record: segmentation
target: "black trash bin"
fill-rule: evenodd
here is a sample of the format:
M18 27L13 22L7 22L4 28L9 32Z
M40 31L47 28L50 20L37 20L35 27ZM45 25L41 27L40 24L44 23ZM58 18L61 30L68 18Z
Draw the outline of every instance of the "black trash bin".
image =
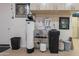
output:
M20 48L20 43L21 37L15 37L11 38L11 46L13 50L16 50Z
M49 40L49 49L51 53L58 53L59 47L59 39L60 31L55 30L57 29L54 29L50 30L48 34Z

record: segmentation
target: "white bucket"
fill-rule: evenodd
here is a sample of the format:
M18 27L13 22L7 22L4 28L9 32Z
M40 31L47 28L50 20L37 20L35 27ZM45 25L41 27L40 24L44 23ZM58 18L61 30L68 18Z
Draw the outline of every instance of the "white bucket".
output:
M46 51L46 44L44 43L40 43L40 51Z
M63 51L64 49L64 42L59 42L59 50Z
M65 41L64 46L65 44L65 51L70 51L71 49L71 42L69 41Z

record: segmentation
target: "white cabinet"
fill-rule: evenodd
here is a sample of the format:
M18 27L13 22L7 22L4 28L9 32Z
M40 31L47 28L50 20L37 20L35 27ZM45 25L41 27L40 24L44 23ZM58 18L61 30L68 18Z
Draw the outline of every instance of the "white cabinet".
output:
M40 4L38 3L31 3L30 7L32 11L33 10L39 10L40 8Z
M32 3L30 7L31 7L31 10L65 10L66 9L64 5L64 2L63 4L61 3L55 4L57 3Z
M54 9L55 4L50 3L42 4L41 2L40 6L40 10L54 10L55 8Z
M79 3L75 3L73 6L75 10L79 10Z
M56 5L57 4L47 3L33 3L30 5L32 11L33 10L55 10L56 8L55 4Z
M62 3L32 3L31 6L31 10L79 10L79 6L78 8L79 4L77 3L70 4Z
M65 10L66 8L65 9L65 4L63 3L58 3L57 6L57 10Z

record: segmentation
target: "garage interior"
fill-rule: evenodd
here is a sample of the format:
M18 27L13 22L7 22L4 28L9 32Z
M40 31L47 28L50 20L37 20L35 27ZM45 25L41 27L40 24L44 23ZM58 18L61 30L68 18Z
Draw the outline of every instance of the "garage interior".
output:
M0 25L1 23L0 28L1 28L0 31L0 56L72 56L76 55L75 56L79 55L79 50L78 52L79 48L78 49L79 42L79 22L78 24L79 20L79 6L78 8L79 3L71 3L73 4L69 3L3 3L1 4L0 2ZM6 50L5 48L6 46Z

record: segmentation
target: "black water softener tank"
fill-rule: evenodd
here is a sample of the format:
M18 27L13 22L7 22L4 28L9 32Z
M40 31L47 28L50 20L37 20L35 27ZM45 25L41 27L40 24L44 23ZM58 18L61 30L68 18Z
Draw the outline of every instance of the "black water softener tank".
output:
M60 32L55 29L51 29L53 30L50 30L48 34L49 40L49 47L50 53L58 53L59 47L59 38Z

